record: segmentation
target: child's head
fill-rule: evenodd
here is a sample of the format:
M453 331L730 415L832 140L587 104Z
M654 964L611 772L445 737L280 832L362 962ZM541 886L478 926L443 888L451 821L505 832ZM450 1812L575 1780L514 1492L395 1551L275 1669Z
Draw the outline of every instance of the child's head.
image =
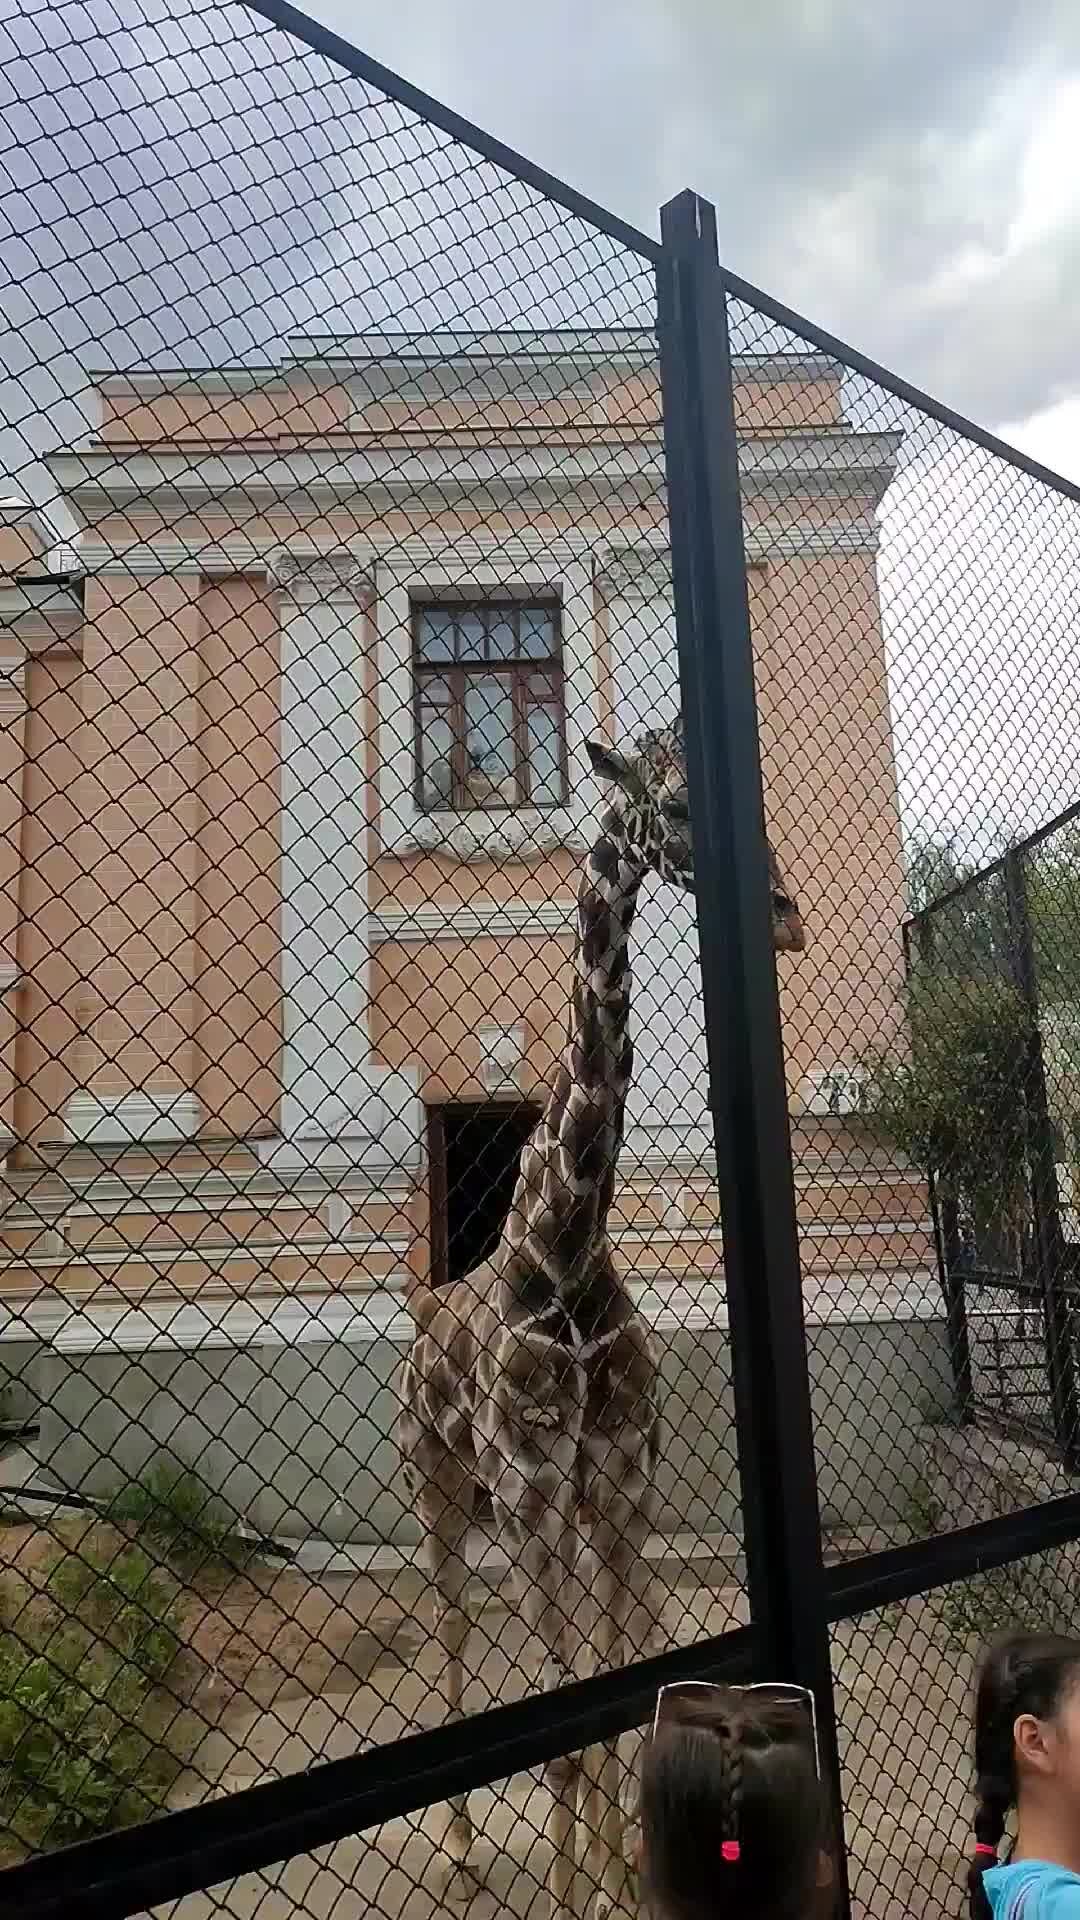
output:
M666 1693L658 1722L644 1754L641 1796L643 1886L658 1920L713 1920L728 1913L744 1920L806 1920L819 1911L831 1879L825 1803L817 1773L811 1724L803 1704L768 1693L716 1687Z
M1044 1633L1012 1632L999 1640L986 1652L978 1679L975 1714L976 1813L974 1821L976 1850L968 1875L973 1920L984 1920L991 1910L982 1883L982 1871L993 1865L1011 1807L1061 1813L1073 1826L1080 1807L1080 1640Z

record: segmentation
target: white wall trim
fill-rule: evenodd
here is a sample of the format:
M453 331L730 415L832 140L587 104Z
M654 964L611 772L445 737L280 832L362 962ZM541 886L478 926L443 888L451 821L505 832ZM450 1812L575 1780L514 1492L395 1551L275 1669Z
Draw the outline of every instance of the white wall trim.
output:
M239 497L254 505L280 507L282 501L304 497L311 506L326 507L362 497L370 510L401 502L425 502L442 511L460 501L475 509L506 504L594 503L599 495L612 503L636 508L659 498L663 442L657 425L631 443L584 438L526 447L500 443L493 429L490 444L470 444L467 451L451 440L408 449L371 443L361 449L243 450L208 454L176 451L122 453L100 445L50 456L45 463L61 493L92 517L103 506L130 507L140 501L201 503ZM744 495L881 498L892 478L902 437L899 433L861 433L840 427L745 438L740 445L740 474Z
M118 1351L267 1348L336 1344L364 1347L384 1339L404 1348L411 1340L415 1327L404 1306L403 1276L367 1294L196 1304L174 1300L135 1305L117 1301L79 1305L54 1297L0 1309L0 1343L42 1343L52 1350L73 1354ZM897 1281L855 1274L855 1285L828 1295L814 1288L812 1276L805 1287L807 1325L836 1325L839 1330L862 1324L943 1320L943 1309L929 1273L904 1273ZM649 1325L660 1334L726 1332L729 1318L722 1283L691 1276L686 1281L660 1278L630 1285L631 1297Z
M877 526L868 518L861 524L848 521L834 524L799 522L774 530L759 525L745 530L745 546L748 559L761 564L771 559L806 556L821 557L878 552L879 538ZM608 596L652 598L672 593L670 546L665 533L654 538L624 543L611 542L599 547L596 556L596 579Z
M415 812L407 825L393 832L391 841L379 849L385 853L431 852L443 854L468 864L509 861L529 861L563 849L583 853L589 845L584 823L588 816L585 807L543 809L519 808L496 814L480 810L463 814L449 811Z
M211 1303L165 1301L140 1305L116 1302L76 1305L63 1299L29 1303L25 1308L0 1309L0 1342L40 1340L55 1350L76 1354L109 1351L189 1350L201 1348L232 1349L254 1346L281 1348L338 1342L367 1345L381 1337L407 1337L409 1322L403 1308L403 1276L398 1276L382 1290L369 1296L334 1296Z
M532 858L560 847L585 850L593 787L585 739L597 727L598 703L594 589L587 552L574 561L547 547L511 558L494 545L483 555L448 553L436 560L412 560L408 553L386 551L377 555L375 613L379 628L377 687L379 714L379 849L381 853L442 852L461 860ZM415 742L411 610L413 597L465 587L484 593L554 590L560 595L565 692L565 718L570 800L564 809L467 813L420 812L415 801Z
M188 1179L171 1167L126 1176L118 1170L94 1170L82 1178L76 1171L64 1171L62 1191L43 1191L41 1173L12 1172L6 1176L10 1194L4 1222L9 1226L38 1227L44 1217L62 1222L68 1217L107 1219L119 1214L138 1214L164 1220L177 1213L240 1210L265 1213L295 1207L317 1212L332 1197L343 1197L354 1209L381 1204L404 1207L416 1190L416 1168L387 1165L370 1168L351 1166L327 1172L313 1165L290 1171L287 1180L262 1167L252 1172L203 1171ZM262 1147L280 1146L280 1141L262 1140Z
M391 942L410 945L485 938L573 936L576 932L577 904L574 898L556 898L549 901L514 901L503 903L475 899L467 906L444 906L433 902L409 908L384 908L368 917L372 944Z
M513 586L522 569L529 575L540 557L559 570L576 561L591 561L596 579L607 591L625 594L641 580L650 592L670 590L670 551L666 531L625 543L600 540L590 528L577 528L554 534L523 529L505 537L449 532L411 535L390 544L354 543L342 550L363 574L378 565L407 575L448 564L466 568L499 565L498 585ZM298 563L308 554L315 563L327 550L302 539L290 540L287 549L268 548L240 536L201 546L167 538L120 547L84 536L72 553L82 574L155 578L163 573L211 577L245 574L273 578L277 558L282 552ZM775 531L759 526L746 530L746 548L751 559L878 551L877 526L796 520ZM0 625L5 624L5 611L23 618L34 594L47 598L53 621L65 615L81 620L81 609L70 587L43 588L0 591Z
M162 1091L138 1090L119 1095L99 1094L88 1091L73 1092L65 1106L63 1116L65 1137L69 1142L102 1145L175 1143L191 1139L197 1134L202 1122L201 1106L195 1095L186 1091Z
M17 963L10 961L0 961L0 994L7 992L21 984L22 975Z
M267 575L269 564L268 551L240 536L219 542L196 546L179 539L162 539L119 547L111 543L82 536L79 540L75 553L81 570L88 575L155 577L163 573L214 577L241 574Z
M488 1095L494 1096L501 1092L520 1092L520 1082L525 1063L526 1033L524 1023L507 1024L485 1020L477 1024L476 1035L481 1051L479 1074Z
M271 551L266 562L270 578L294 603L308 605L336 602L350 603L371 593L374 585L370 550L359 552L348 546L320 548L309 542L295 542Z
M59 1222L53 1231L56 1244L46 1253L7 1254L0 1258L0 1274L30 1269L35 1272L83 1267L94 1272L123 1269L133 1264L162 1269L168 1273L193 1265L226 1270L235 1262L263 1264L284 1257L298 1257L310 1262L345 1251L358 1255L407 1255L411 1243L409 1237L395 1234L383 1235L345 1231L334 1237L241 1241L237 1240L220 1245L184 1244L142 1246L134 1242L116 1250L102 1250L83 1244L73 1247L64 1237L70 1215ZM384 1285L380 1275L369 1284Z
M90 370L86 377L95 390L113 398L137 394L159 397L174 390L193 391L199 395L258 391L275 385L287 389L300 373L305 379L318 372L338 380L374 366L392 369L436 367L445 363L480 365L513 362L517 368L556 366L593 372L597 363L621 371L658 367L656 337L653 329L573 329L438 331L420 336L372 330L352 335L289 335L283 362L268 368L232 369L210 368L167 373ZM732 368L736 380L757 385L844 377L844 363L811 349L797 352L733 353ZM6 504L22 516L28 510L27 502L12 500Z

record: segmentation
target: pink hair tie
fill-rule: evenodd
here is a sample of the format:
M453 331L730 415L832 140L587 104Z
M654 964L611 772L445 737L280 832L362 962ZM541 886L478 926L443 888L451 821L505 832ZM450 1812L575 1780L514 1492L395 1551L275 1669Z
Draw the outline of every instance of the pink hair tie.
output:
M974 1849L976 1857L984 1857L997 1858L997 1848L985 1843L977 1842Z
M736 1840L722 1841L721 1850L723 1861L734 1863L740 1860L740 1843Z

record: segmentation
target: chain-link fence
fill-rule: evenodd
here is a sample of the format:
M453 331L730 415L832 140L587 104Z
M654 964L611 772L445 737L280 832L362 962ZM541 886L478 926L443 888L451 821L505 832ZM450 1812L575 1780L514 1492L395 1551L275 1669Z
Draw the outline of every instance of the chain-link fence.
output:
M843 1796L857 1911L954 1911L963 1826L969 1662L992 1612L1060 1612L1067 1542L1080 1534L1069 1256L1080 1107L1072 1098L1072 828L1042 824L1076 805L1077 495L717 268L707 208L687 195L666 210L657 246L282 6L77 4L8 17L1 30L0 626L4 627L0 801L0 1339L4 1562L0 1632L0 1843L11 1910L32 1914L431 1915L472 1896L514 1914L634 1908L634 1768L658 1684L701 1674L794 1678L816 1689L824 1766ZM913 1745L904 1716L939 1713L943 1734Z
M988 1411L1010 1433L1033 1436L1072 1470L1076 1467L1078 1432L1074 1314L1080 1234L1076 1209L1076 1022L1072 955L1077 854L1074 806L979 871L957 875L951 888L921 909L914 921L912 993L920 1013L912 1032L923 1074L932 1073L951 1053L950 1084L959 1092L957 1034L973 1039L982 1088L981 1109L969 1106L966 1134L937 1146L936 1178L943 1275L952 1316L958 1407Z

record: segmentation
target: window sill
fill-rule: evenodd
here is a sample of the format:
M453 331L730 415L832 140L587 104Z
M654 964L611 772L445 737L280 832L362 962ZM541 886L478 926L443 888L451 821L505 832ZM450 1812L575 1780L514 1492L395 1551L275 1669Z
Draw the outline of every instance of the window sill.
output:
M491 812L479 810L464 814L446 811L417 814L408 825L392 825L389 832L384 831L382 849L386 854L437 853L468 862L514 858L542 857L562 848L582 852L588 845L580 818L566 807L544 810L529 808Z

